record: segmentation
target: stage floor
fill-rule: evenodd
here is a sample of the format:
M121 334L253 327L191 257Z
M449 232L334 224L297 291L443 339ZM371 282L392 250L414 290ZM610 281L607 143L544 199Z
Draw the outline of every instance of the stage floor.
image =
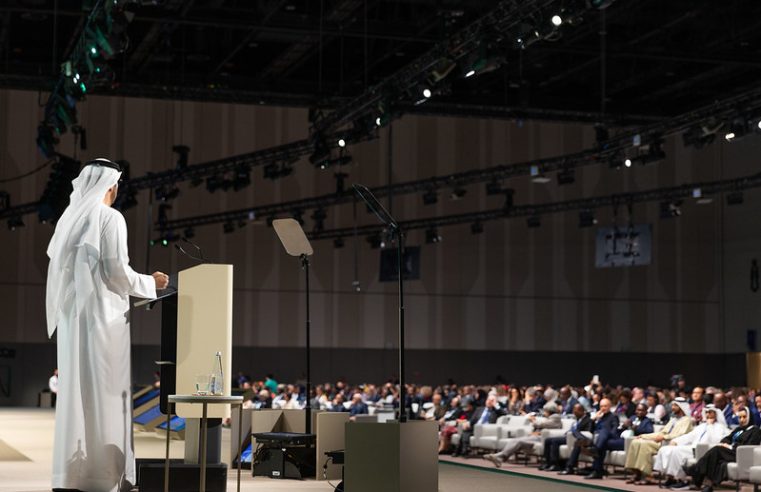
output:
M0 492L37 492L50 491L50 482L54 421L53 409L25 408L1 408L0 413ZM492 492L496 490L517 490L529 492L559 492L569 490L615 490L610 483L600 483L592 489L579 482L571 484L519 475L517 467L511 474L496 472L488 463L477 458L467 462L453 463L442 462L439 468L439 492ZM333 487L325 481L274 480L264 477L254 477L244 470L241 487L243 492L266 491L296 492L305 491L332 491ZM163 458L165 450L165 441L152 433L135 432L136 455L141 458ZM170 457L181 458L184 452L184 441L171 441ZM225 429L223 433L223 461L229 463L230 430ZM229 472L228 491L235 491L236 469ZM472 466L482 464L486 467Z

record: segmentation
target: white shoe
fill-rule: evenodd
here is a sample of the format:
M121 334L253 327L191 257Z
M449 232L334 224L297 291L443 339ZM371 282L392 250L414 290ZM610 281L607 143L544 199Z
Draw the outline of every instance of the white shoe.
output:
M500 457L499 457L495 454L487 454L482 457L485 459L492 462L495 466L495 467L499 468L501 467L503 462Z

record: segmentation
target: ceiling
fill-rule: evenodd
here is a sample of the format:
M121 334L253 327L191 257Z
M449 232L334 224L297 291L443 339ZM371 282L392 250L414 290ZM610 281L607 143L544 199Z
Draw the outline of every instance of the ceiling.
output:
M129 48L112 62L118 84L106 91L126 95L303 106L335 106L356 97L494 8L498 2L491 0L143 0L135 6L135 17L128 28ZM501 109L523 108L527 117L585 121L607 118L625 121L648 121L683 113L749 87L761 76L761 2L694 0L618 0L604 10L588 10L579 24L561 27L557 34L521 50L513 42L500 45L503 62L498 70L465 79L457 70L445 79L446 90L412 111L481 116L515 115ZM60 64L70 55L94 0L7 0L0 4L0 86L50 91L58 75ZM530 18L537 27L549 22L552 12L545 18ZM558 9L573 2L557 0Z

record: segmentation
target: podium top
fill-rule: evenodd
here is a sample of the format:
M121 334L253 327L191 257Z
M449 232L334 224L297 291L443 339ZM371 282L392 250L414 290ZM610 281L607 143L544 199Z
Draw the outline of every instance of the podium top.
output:
M169 395L167 400L171 403L203 403L226 404L243 404L243 396L233 396L211 395Z
M160 293L156 298L152 299L142 299L134 303L132 307L140 307L146 305L151 304L163 299L177 294L178 290L178 274L170 274L169 277L169 282L167 288L156 292Z

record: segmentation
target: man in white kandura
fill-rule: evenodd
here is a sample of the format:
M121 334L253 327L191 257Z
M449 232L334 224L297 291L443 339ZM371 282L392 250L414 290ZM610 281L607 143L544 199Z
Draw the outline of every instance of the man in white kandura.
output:
M653 469L668 477L664 485L670 487L678 483L689 488L689 484L683 466L687 460L695 457L696 446L702 442L710 446L717 445L728 432L723 412L712 405L703 407L703 422L688 433L671 440L668 446L662 446L655 457Z
M132 408L130 354L129 296L156 298L156 289L166 288L169 278L159 271L151 275L137 274L129 265L126 222L120 212L111 208L116 198L121 171L117 164L105 159L97 159L87 163L73 183L69 205L59 220L47 251L50 260L47 282L46 303L48 334L51 338L57 327L57 352L60 390L56 410L52 483L53 489L83 490L89 492L117 492L130 489L135 480L135 468L131 416Z

